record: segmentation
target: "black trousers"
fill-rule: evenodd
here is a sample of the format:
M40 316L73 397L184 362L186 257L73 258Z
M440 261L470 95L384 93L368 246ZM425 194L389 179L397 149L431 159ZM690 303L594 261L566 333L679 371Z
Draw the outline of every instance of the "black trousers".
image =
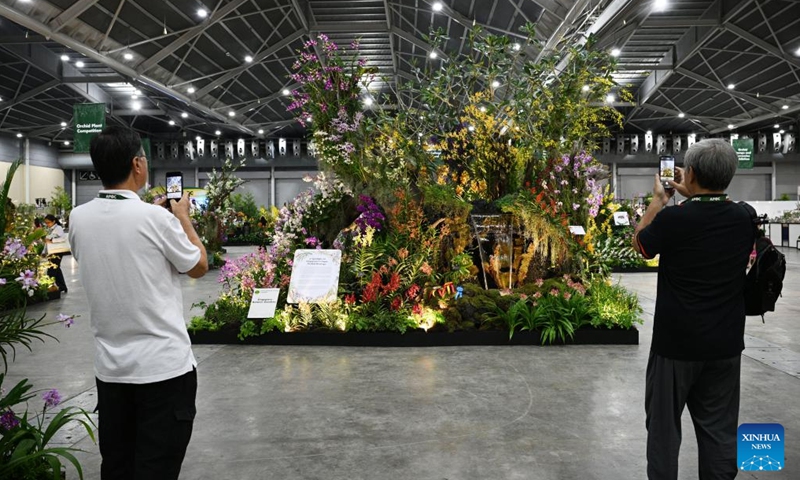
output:
M109 383L97 379L99 422L99 445L102 458L101 480L177 480L192 432L194 416L196 412L195 403L197 384L196 369L179 377L151 384L131 384Z
M47 269L47 275L54 279L56 285L60 291L66 291L67 288L61 267L61 263L63 258L63 254L58 254L48 255L48 261L54 265Z
M740 391L740 376L741 356L711 361L684 361L665 358L651 352L647 368L645 401L647 437L647 472L649 480L676 480L678 476L678 458L681 439L681 418L684 406L688 407L693 422L698 444L700 480L727 480L736 477L737 434Z

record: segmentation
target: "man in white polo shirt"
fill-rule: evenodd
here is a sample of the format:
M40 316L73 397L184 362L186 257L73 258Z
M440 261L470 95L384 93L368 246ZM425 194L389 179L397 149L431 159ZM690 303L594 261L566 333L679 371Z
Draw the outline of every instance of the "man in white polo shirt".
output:
M100 452L102 456L101 476L102 480L177 479L192 432L197 384L196 365L185 324L179 272L198 279L208 271L206 252L190 221L188 200L185 195L179 202L171 201L172 214L162 206L142 202L135 192L144 187L148 179L148 166L138 133L115 127L106 127L91 143L90 151L93 164L104 185L97 198L74 209L70 217L70 243L89 302L92 329L95 339L95 367L98 395Z

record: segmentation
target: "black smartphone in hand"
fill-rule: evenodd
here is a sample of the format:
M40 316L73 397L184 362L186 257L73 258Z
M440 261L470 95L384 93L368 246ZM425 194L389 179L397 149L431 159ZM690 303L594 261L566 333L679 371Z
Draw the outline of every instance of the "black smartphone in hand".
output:
M165 204L166 208L171 210L170 200L180 201L183 195L183 177L182 172L168 172L166 175L166 202Z

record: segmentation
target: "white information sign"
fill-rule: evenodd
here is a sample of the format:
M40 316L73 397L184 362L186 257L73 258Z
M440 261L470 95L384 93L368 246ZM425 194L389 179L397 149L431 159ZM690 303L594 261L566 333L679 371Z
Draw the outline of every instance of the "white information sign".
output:
M583 226L569 226L569 230L572 234L577 235L584 235L586 234L585 230Z
M295 251L294 259L287 300L288 303L297 303L301 302L314 303L328 303L337 301L339 276L341 260L341 251L337 249L318 250L306 249L300 249Z
M614 220L614 224L617 226L630 226L630 221L629 217L628 212L624 211L614 212L613 216Z
M275 314L280 289L276 288L255 288L248 312L248 318L258 318L260 319L273 318Z

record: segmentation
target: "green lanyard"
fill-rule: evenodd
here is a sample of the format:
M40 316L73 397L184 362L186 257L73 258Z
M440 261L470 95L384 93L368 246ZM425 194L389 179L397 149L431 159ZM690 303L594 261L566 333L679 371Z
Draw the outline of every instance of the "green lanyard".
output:
M702 195L697 195L690 198L685 201L690 202L725 202L729 200L727 194L710 195L706 194L700 194Z
M102 193L102 192L98 194L98 198L108 199L115 200L125 200L129 199L129 198L119 194L107 193Z

